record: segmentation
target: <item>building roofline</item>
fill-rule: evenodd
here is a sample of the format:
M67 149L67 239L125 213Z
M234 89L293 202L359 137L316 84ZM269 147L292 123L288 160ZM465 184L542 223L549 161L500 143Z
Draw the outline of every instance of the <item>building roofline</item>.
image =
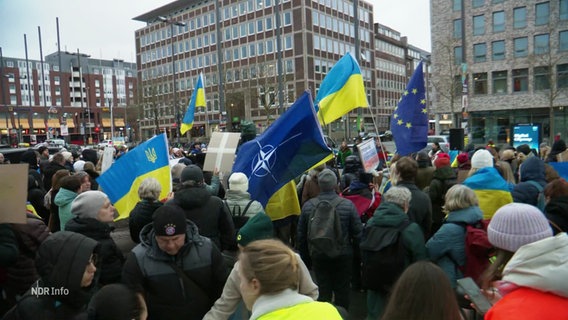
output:
M177 0L165 5L132 18L133 20L138 21L149 23L154 22L158 16L167 16L171 14L171 12L184 8L192 4L197 3L201 0Z

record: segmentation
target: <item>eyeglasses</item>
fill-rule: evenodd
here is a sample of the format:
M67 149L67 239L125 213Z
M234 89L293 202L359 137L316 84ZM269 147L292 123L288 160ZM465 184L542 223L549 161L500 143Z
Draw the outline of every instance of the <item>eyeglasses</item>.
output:
M91 265L96 266L98 261L98 255L96 254L92 254L89 259L88 264L93 264Z

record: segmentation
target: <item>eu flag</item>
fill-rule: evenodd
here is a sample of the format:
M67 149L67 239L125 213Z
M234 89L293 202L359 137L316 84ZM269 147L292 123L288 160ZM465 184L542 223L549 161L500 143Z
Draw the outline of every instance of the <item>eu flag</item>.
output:
M331 151L324 141L323 133L317 119L310 92L306 92L260 136L253 140L247 142L240 147L231 172L243 172L249 179L249 192L252 198L266 206L270 197L284 185L329 155Z
M428 125L428 112L425 95L425 87L424 83L422 62L420 62L410 80L400 100L391 117L391 131L395 141L397 152L400 156L405 156L422 149L427 145Z
M161 186L160 199L166 197L171 189L171 178L167 142L165 134L160 134L145 142L123 155L107 170L96 180L107 195L119 214L118 219L122 219L127 217L138 201L140 201L138 194L138 189L142 181L148 177L152 177L157 179Z

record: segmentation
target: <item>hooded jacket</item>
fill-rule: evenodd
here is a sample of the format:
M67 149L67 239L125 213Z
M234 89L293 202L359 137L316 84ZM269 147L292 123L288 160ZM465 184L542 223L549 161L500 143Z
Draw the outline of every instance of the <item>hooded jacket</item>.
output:
M152 222L152 216L155 211L164 204L159 201L151 201L144 199L139 202L136 205L132 210L129 216L129 226L130 236L133 242L140 243L140 232L144 226Z
M53 161L50 161L45 167L43 174L44 175L43 179L44 189L47 191L51 189L52 185L52 178L55 173L59 170L66 170L68 169L64 166Z
M124 283L140 292L144 292L148 309L149 319L167 320L172 319L202 319L205 314L220 296L227 277L225 268L221 254L208 238L199 235L197 227L193 222L188 221L185 243L176 256L169 255L160 249L155 238L155 232L152 224L146 225L140 233L141 243L136 246L128 256L123 270L122 279ZM186 277L181 277L171 264L176 264Z
M554 234L561 232L568 232L568 196L559 196L561 197L552 198L547 204L545 208L545 215L549 221L552 227Z
M547 183L545 177L545 172L544 161L543 161L537 157L528 157L522 164L519 171L520 181L514 188L511 193L513 198L513 202L523 203L537 206L539 191L535 186L527 181L533 181L539 184L543 190Z
M568 237L565 232L554 236L522 246L514 255L503 270L503 281L516 285L518 288L507 294L492 307L484 318L489 320L500 319L565 319L568 314L568 272Z
M243 213L245 208L251 200L250 193L237 190L230 190L230 189L226 191L226 197L225 202L227 205L232 216L239 213L239 212ZM260 212L264 212L263 205L259 202L253 199L253 201L247 210L245 214L246 217L250 218Z
M216 301L214 305L205 316L202 320L225 320L230 318L232 314L236 311L239 303L242 302L242 297L240 291L240 277L239 275L240 261L237 261L231 271L223 289L223 295ZM298 263L299 284L298 289L299 293L315 300L318 298L318 287L313 281L307 268L301 258L297 255Z
M40 245L36 259L36 266L41 279L31 287L54 288L63 288L69 291L64 290L50 294L37 295L33 294L31 288L10 312L16 313L20 318L7 314L4 319L18 319L33 320L40 319L57 320L80 319L84 317L86 306L97 284L97 273L90 286L86 288L81 288L81 282L92 253L97 253L97 242L82 235L72 232L61 231L51 235Z
M73 201L78 195L76 192L71 191L64 188L60 188L57 194L54 199L54 204L59 207L59 216L60 230L65 230L65 226L68 221L74 217L71 212L71 205Z
M481 210L476 205L471 207L454 211L447 216L446 221L434 235L426 242L426 248L430 259L436 263L448 276L451 282L452 287L456 287L456 280L464 276L453 261L457 262L461 267L466 263L465 242L465 237L466 229L458 224L462 223L469 224L474 224L483 218Z
M227 250L232 251L237 249L234 225L231 216L223 202L220 198L211 195L209 191L204 187L194 186L184 186L175 193L173 201L168 202L166 205L176 204L186 212L186 218L192 221L199 228L199 234L209 238L217 247L221 251Z
M48 221L50 214L49 209L44 206L44 199L46 192L42 189L40 184L41 182L36 180L32 175L28 175L28 184L27 199L34 208L38 214L44 221Z
M432 206L433 233L437 231L441 225L444 218L444 214L442 207L445 203L445 195L448 189L457 183L456 173L449 165L435 169L433 176L428 192Z
M495 168L491 167L484 167L475 172L472 176L469 177L462 183L466 186L472 189L475 193L479 201L479 207L483 213L484 219L491 219L497 210L504 205L513 202L508 183L504 180Z
M100 245L99 259L101 260L100 280L99 282L103 285L120 282L122 267L125 259L121 252L114 241L111 237L111 233L114 228L105 223L101 222L96 219L90 218L83 218L75 216L74 218L68 221L64 230L79 233L97 241Z
M424 241L430 237L432 222L432 205L429 196L424 192L417 187L414 183L406 181L399 181L396 186L404 187L408 188L411 193L410 207L407 214L410 221L418 224L422 230L423 236Z

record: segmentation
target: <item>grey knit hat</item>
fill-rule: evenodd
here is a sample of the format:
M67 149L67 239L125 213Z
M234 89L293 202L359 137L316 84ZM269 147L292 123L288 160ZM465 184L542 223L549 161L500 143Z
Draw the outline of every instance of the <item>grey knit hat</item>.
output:
M516 252L521 246L546 238L551 237L553 233L548 221L542 212L536 207L531 205L520 203L511 203L501 207L494 215L489 224L487 232L489 242L496 247L502 249L512 252Z
M317 177L320 190L321 191L330 191L334 190L337 186L337 178L334 172L329 169L324 169L319 173Z
M85 191L77 196L73 201L71 207L71 213L81 218L92 218L96 219L99 211L103 206L108 199L108 196L104 193L100 191Z

